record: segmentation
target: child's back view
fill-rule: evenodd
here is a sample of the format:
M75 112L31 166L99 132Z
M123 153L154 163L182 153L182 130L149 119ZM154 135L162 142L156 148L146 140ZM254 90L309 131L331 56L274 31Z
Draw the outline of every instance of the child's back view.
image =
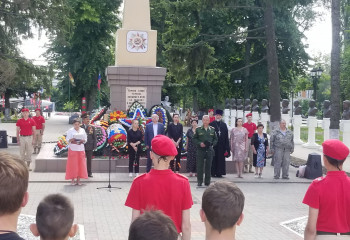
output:
M74 224L73 226L74 214L74 209L72 204L70 200L66 197L60 194L52 194L45 197L39 204L37 209L36 220L36 224L32 224L30 228L32 232L35 236L40 236L40 240L65 240L76 235L78 225Z
M200 212L201 220L205 223L206 231L206 240L231 240L235 238L236 225L240 225L243 220L243 212L245 198L242 192L234 183L226 181L219 181L212 184L207 188L203 194L202 199L202 208Z

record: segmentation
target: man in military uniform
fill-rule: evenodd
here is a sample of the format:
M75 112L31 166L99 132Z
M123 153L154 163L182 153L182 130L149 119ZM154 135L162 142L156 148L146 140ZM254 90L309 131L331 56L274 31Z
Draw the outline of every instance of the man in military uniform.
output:
M91 167L93 152L93 150L95 150L97 146L97 141L95 128L93 125L89 124L90 121L89 116L86 112L82 115L82 119L83 123L81 126L86 132L87 136L87 141L84 146L85 148L85 152L87 160L87 167L88 177L93 177Z
M197 128L193 138L194 143L197 147L197 180L198 186L201 186L203 182L203 166L205 163L205 178L204 182L207 187L210 183L211 177L211 170L212 160L214 152L213 148L217 143L218 139L214 128L210 126L209 127L210 119L208 115L204 115L202 119L203 126Z

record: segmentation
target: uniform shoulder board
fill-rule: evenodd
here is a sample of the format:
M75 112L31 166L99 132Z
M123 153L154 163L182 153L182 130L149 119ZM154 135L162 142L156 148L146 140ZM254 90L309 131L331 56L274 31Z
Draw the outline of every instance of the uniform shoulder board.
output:
M209 128L216 130L215 129L214 127L209 125Z
M177 176L183 179L189 180L188 179L185 175L179 173L175 173Z

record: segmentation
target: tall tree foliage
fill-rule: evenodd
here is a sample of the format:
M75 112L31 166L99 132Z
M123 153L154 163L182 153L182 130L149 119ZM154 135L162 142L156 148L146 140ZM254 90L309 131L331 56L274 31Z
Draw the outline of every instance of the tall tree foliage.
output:
M313 1L287 1L279 2L273 1L243 0L229 1L223 0L191 1L187 0L179 1L154 1L151 4L152 27L157 29L159 38L158 45L159 53L158 64L168 68L169 72L165 87L166 94L175 94L170 96L177 101L179 96L186 96L186 99L195 99L200 108L218 106L226 97L247 98L271 98L271 93L276 101L275 112L279 112L279 101L282 96L286 96L292 87L291 83L296 76L304 71L308 58L301 40L303 35L300 29L308 28L311 18L309 4ZM266 40L264 17L266 3L271 4L274 17L272 24L276 25L276 38L270 41L275 45L279 67L275 67L277 74L277 83L281 82L282 92L276 84L272 84L275 90L269 91L268 69L266 59L267 55ZM242 86L234 85L235 78L243 78ZM189 57L191 53L196 53L195 58ZM279 120L279 114L274 117Z
M18 47L21 43L21 38L28 38L33 37L32 28L34 26L41 27L45 25L50 17L52 17L44 13L49 9L49 5L56 0L24 0L20 1L10 0L5 0L0 2L0 85L0 93L5 93L5 107L9 109L9 100L10 96L26 96L23 89L30 94L37 91L39 88L44 87L48 90L50 89L51 80L50 82L51 71L43 66L36 66L30 61L20 56L20 52Z
M59 69L58 77L63 80L62 89L67 95L69 86L68 73L71 72L75 81L76 87L71 87L71 99L80 102L82 97L86 97L88 110L92 110L96 105L96 97L98 96L97 87L97 81L99 73L103 76L106 67L114 62L114 50L115 41L113 35L117 29L118 21L117 15L121 0L102 1L96 0L62 0L62 15L57 19L62 25L57 29L53 29L50 33L52 43L48 52L48 56L55 68ZM103 79L103 87L107 81Z

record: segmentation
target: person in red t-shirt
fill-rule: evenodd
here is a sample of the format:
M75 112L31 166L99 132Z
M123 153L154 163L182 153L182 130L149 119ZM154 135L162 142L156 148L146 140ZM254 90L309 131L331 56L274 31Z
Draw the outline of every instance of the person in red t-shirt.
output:
M150 154L154 167L149 173L143 174L135 178L130 189L125 205L132 208L132 222L145 211L150 209L161 210L173 220L179 234L182 232L182 240L191 240L190 208L191 208L193 204L189 182L185 176L172 172L169 168L170 161L174 159L178 152L172 140L166 136L162 135L158 135L151 141L151 146L152 148Z
M42 137L44 133L45 127L45 118L42 116L40 107L39 109L38 107L37 109L35 109L36 116L32 117L36 124L36 129L35 133L36 141L34 146L34 150L33 154L39 154L41 147L42 141Z
M210 121L210 123L214 121L215 121L214 110L215 109L209 109L208 112L209 117Z
M331 139L326 141L322 144L323 150L323 159L324 165L327 170L327 175L316 179L312 182L307 191L303 200L303 203L309 206L309 213L307 225L304 234L305 240L324 239L324 240L343 239L350 239L350 179L342 169L343 164L349 154L349 148L343 143L336 139Z
M34 134L36 130L36 125L34 121L30 118L29 117L29 109L25 108L21 110L23 118L19 119L16 124L17 128L16 133L17 137L17 141L20 147L20 151L21 159L27 163L28 167L30 167L31 160L32 149L32 145L36 144L35 143L35 136ZM32 170L29 168L30 172Z
M252 169L253 159L253 152L251 146L250 148L251 143L251 139L254 133L256 132L257 128L256 124L252 122L252 113L248 113L247 115L246 113L247 122L245 122L242 126L248 130L248 153L247 160L245 166L245 171L243 172L248 172L248 166L249 168L249 173L254 173Z

